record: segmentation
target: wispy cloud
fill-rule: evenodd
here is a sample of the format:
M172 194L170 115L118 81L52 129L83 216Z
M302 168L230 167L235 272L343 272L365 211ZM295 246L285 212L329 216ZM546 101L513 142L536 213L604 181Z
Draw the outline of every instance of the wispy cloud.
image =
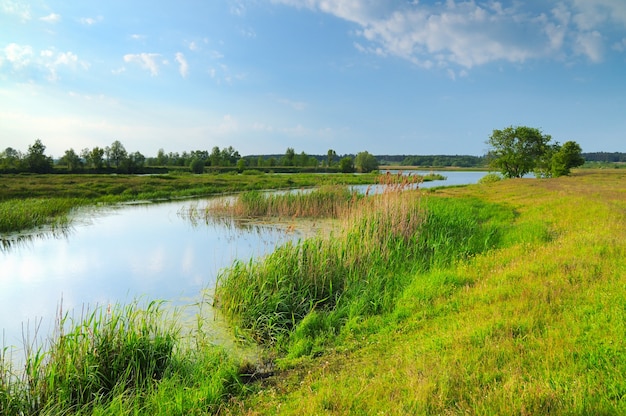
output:
M356 24L358 28L353 32L363 40L355 43L355 47L364 52L384 56L397 56L423 67L461 67L466 69L496 61L519 63L532 59L548 59L583 56L594 63L603 60L606 39L603 30L608 22L626 26L626 2L622 0L562 0L553 5L529 5L522 2L478 2L474 0L450 0L438 2L399 2L392 0L373 1L369 0L271 0L276 3L327 13Z
M184 53L177 52L175 58L176 62L178 62L179 66L179 72L182 77L185 78L188 76L189 70L189 66L183 54Z
M12 64L13 68L18 70L29 65L32 60L33 56L33 48L29 45L20 45L15 43L11 43L4 48L4 54L7 61Z
M74 53L70 51L63 52L59 52L53 49L46 49L36 52L32 46L28 45L20 45L15 43L11 43L2 50L5 60L10 63L15 73L30 77L34 73L42 74L50 81L56 81L60 78L58 72L60 68L66 68L72 70L85 69L89 69L89 64L81 59Z
M300 101L295 101L284 98L278 98L278 102L280 103L288 106L295 110L300 111L306 109L307 105L307 103Z
M19 17L21 21L26 21L31 20L31 13L30 6L21 2L6 0L0 4L0 10L5 14L11 15Z
M230 6L230 10L231 14L238 16L244 16L246 12L246 8L245 4L241 1L237 0L238 1L232 1Z
M148 70L152 76L157 76L159 73L159 67L157 61L161 56L160 54L152 53L141 53L139 54L126 54L123 58L124 62L138 64L142 68Z
M79 19L79 21L81 24L89 26L94 25L99 22L103 21L105 19L101 16L99 16L95 18L91 17L83 17Z
M40 18L39 20L43 21L47 23L56 23L60 21L61 20L61 16L60 15L55 13L52 13L48 15Z
M622 38L622 39L616 42L612 45L612 48L617 51L622 52L626 51L626 38Z

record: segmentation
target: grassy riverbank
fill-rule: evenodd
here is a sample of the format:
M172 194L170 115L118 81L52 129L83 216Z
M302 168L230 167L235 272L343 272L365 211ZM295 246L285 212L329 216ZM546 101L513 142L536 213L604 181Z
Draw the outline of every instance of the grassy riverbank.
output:
M201 175L181 174L143 176L139 175L97 175L93 174L35 175L0 175L0 233L18 231L44 225L58 225L68 222L68 216L76 207L101 203L112 203L142 200L157 200L206 196L249 190L276 189L284 189L317 186L327 184L368 184L376 182L377 175L354 175L334 174L330 175L310 174L267 174L248 170L248 174L205 174Z
M582 171L571 176L547 180L517 179L464 187L386 193L356 200L341 192L315 194L303 205L318 206L310 201L352 201L341 210L319 210L342 224L330 234L283 246L263 260L236 264L221 274L215 300L240 335L248 335L262 344L273 366L258 368L208 344L202 334L202 320L191 338L182 341L175 326L143 325L153 320L144 312L122 308L86 320L91 323L66 332L79 346L71 354L33 355L39 369L53 368L52 374L67 374L68 383L58 384L62 400L42 404L36 413L31 406L40 402L27 381L23 385L0 366L0 413L17 409L32 414L247 414L621 414L626 412L626 178L622 171ZM115 339L128 358L109 379L122 380L107 390L100 390L98 365L82 367L78 365L104 353L98 342ZM257 215L268 215L268 208L282 205L280 197L267 201L254 193L243 197ZM73 390L85 391L96 388L86 403L65 405ZM39 379L43 388L59 380L44 371ZM61 369L96 370L83 377ZM108 322L133 322L132 331ZM137 365L138 356L151 356L151 362Z
M623 173L578 171L574 176L548 180L508 180L481 186L438 190L427 198L463 204L473 200L493 207L500 239L496 247L425 271L408 260L406 269L392 276L407 282L387 311L377 314L365 314L347 321L330 343L315 356L283 361L284 371L230 408L236 414L623 414L626 410L626 292L626 178Z

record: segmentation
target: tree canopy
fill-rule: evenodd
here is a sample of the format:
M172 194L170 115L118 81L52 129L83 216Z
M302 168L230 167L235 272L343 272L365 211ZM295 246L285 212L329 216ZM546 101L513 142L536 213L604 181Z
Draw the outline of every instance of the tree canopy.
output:
M501 130L495 129L487 142L491 147L488 157L490 167L500 171L507 178L519 178L533 171L540 177L560 176L569 174L571 168L584 164L580 147L576 142L568 141L562 146L557 143L551 144L551 136L542 133L540 129L523 126L511 126Z
M354 161L354 165L357 171L362 173L366 173L371 172L378 169L379 165L377 159L367 151L362 151L364 152L359 152L356 156Z

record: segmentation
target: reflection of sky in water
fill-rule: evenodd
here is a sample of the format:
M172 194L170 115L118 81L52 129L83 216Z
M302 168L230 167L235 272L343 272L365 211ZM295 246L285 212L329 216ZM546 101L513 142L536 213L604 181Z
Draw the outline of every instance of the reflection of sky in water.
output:
M177 213L182 209L199 203L191 201L129 206L117 209L102 209L75 221L75 226L64 235L27 239L9 248L0 249L0 330L5 330L7 345L21 345L22 323L29 321L31 329L35 320L43 319L40 335L46 336L51 333L50 325L62 298L64 311L75 310L78 317L83 306L105 305L111 303L128 303L135 299L181 301L198 298L202 289L214 286L216 276L219 270L230 265L237 258L244 260L271 252L276 244L298 236L270 228L237 228L230 222L205 224L202 220L195 226ZM443 172L448 180L428 182L419 186L426 187L475 183L486 172Z
M239 229L230 224L201 224L194 226L177 213L192 202L183 202L129 206L123 208L96 212L89 221L79 221L66 237L32 238L0 252L0 329L5 329L6 341L9 345L21 344L22 323L43 318L41 330L46 336L59 303L63 299L63 310L79 310L85 305L116 303L127 303L138 298L149 300L158 299L173 301L198 297L202 289L213 286L219 270L230 265L235 258L246 260L272 251L276 243L297 237L272 228L254 229Z

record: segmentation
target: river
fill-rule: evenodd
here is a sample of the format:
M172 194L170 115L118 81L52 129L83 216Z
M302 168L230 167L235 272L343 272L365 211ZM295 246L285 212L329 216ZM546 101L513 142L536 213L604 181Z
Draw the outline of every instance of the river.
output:
M0 328L2 332L1 346L23 346L23 335L27 328L31 338L39 325L39 335L50 335L60 303L65 311L77 311L78 317L82 308L119 303L124 304L142 298L147 300L160 299L175 305L182 305L197 302L203 289L213 287L219 270L232 264L235 259L248 260L271 252L278 245L290 240L302 238L303 234L296 229L266 225L241 224L232 220L210 223L190 221L182 212L194 204L205 205L207 200L188 200L173 202L122 205L84 210L76 215L71 227L60 232L48 232L17 237L0 235L4 242L0 249ZM427 182L420 187L459 185L477 182L486 172L455 172L441 172L448 180Z

